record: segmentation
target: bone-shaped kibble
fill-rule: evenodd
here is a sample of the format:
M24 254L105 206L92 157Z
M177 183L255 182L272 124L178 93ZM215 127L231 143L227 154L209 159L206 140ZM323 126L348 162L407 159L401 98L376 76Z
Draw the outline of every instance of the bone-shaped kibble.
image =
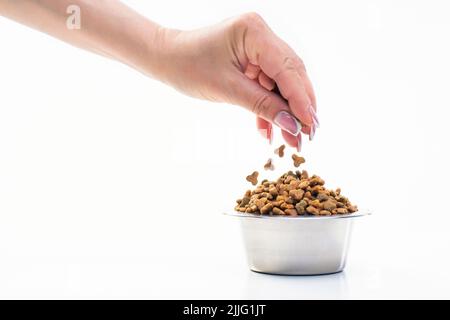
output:
M264 166L264 169L267 170L272 170L272 171L274 170L274 166L272 162L272 160L273 159L269 158Z
M284 152L285 146L284 144L282 145L278 148L274 150L274 153L278 155L279 157L283 157L284 156Z
M292 157L294 164L295 167L299 167L302 163L305 163L305 159L302 157L295 154L293 154Z
M246 179L248 181L252 183L252 185L256 185L258 181L257 178L258 180L258 174L260 174L256 171L255 170L252 174L247 176Z

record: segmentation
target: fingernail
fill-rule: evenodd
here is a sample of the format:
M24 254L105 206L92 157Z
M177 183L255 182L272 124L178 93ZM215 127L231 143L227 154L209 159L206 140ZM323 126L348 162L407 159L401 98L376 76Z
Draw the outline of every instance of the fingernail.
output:
M300 123L297 119L287 112L285 111L280 111L276 116L273 122L283 130L288 132L293 135L296 136L300 133L302 127Z
M269 143L271 146L273 139L273 128L271 125L269 128Z
M312 141L314 137L316 128L315 124L313 124L310 129L309 138L310 141Z
M309 111L311 115L313 122L316 128L319 128L320 127L320 123L317 116L316 112L312 105L309 106Z
M298 135L297 140L297 152L300 152L302 147L302 142L301 135Z

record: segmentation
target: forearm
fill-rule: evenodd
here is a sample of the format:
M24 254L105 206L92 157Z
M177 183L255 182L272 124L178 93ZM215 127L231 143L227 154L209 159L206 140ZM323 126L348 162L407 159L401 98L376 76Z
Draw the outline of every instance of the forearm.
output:
M158 78L163 78L164 61L163 57L168 35L175 32L161 27L126 6L119 1L111 0L0 0L0 14L51 35L75 46L92 51L117 60L129 65L148 75ZM66 24L69 14L67 9L71 4L80 7L81 18L80 29L69 29Z

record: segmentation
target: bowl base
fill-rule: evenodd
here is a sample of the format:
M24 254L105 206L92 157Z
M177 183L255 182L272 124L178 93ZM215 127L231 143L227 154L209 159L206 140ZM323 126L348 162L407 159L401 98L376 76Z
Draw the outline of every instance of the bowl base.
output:
M291 272L282 273L278 272L271 272L263 271L256 269L250 268L251 271L257 273L268 275L287 276L316 276L329 275L338 273L343 272L344 269L339 269L341 270L327 272L317 273L313 273Z

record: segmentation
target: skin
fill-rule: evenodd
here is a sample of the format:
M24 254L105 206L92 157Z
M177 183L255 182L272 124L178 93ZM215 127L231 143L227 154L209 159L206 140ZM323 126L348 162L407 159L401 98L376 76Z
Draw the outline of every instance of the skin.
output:
M290 47L274 33L257 13L249 13L228 19L215 25L195 30L186 31L164 28L142 16L119 1L111 0L0 0L0 14L51 35L73 45L97 53L124 63L147 75L163 82L190 96L217 102L224 102L241 106L255 114L257 119L257 127L266 139L271 139L276 116L281 111L286 111L302 124L302 133L312 136L319 123L315 114L316 101L312 85L309 79L302 61ZM69 5L78 5L81 10L81 29L70 29L66 27L66 21L69 15L66 11ZM301 133L295 136L282 129L282 136L290 146L301 148Z

